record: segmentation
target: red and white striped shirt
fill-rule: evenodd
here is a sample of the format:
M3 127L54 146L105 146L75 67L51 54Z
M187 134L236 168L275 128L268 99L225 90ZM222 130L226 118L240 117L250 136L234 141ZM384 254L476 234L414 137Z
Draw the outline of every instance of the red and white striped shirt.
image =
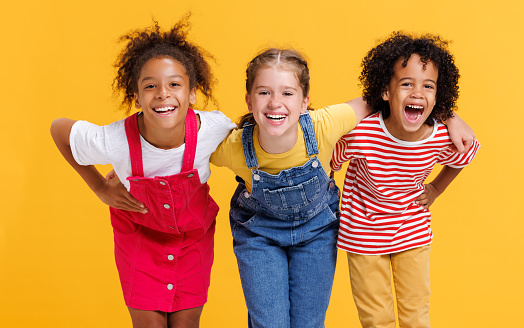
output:
M340 170L343 163L351 159L346 173L341 206L341 221L337 244L338 248L358 254L375 255L399 252L431 243L433 234L430 227L431 217L429 210L425 210L413 202L424 190L424 182L436 163L456 168L461 168L469 164L476 154L480 146L476 140L467 154L458 154L450 150L451 141L446 126L440 123L435 123L431 136L424 140L413 142L399 140L390 134L384 124L381 114L377 113L365 119L353 130L341 138L335 149L331 166L336 171Z

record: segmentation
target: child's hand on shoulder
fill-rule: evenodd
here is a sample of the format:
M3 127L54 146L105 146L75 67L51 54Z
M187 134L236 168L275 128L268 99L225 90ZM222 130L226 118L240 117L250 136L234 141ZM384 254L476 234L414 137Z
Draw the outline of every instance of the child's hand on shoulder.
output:
M119 180L114 170L113 170L106 175L106 180L102 188L101 188L95 192L101 201L110 206L117 209L130 211L132 212L147 213L148 209L144 205L144 204L135 199L127 190L123 184Z
M473 130L465 121L461 119L458 115L454 114L452 118L447 119L445 123L448 127L448 131L450 138L453 143L451 147L452 150L460 154L466 154L470 148L473 144L475 139L475 134Z

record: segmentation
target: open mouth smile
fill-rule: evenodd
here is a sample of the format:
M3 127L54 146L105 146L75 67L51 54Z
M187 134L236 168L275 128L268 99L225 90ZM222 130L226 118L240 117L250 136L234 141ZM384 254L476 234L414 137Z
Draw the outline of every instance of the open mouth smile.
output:
M422 116L424 112L424 106L418 105L408 105L404 108L404 112L406 120L411 123L418 123L422 117Z

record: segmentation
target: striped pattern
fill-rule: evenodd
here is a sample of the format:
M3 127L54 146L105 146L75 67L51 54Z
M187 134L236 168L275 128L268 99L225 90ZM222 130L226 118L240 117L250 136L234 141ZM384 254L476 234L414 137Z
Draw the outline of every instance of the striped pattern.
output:
M431 243L433 234L430 226L431 218L430 212L415 204L415 200L424 190L424 181L430 173L435 163L461 168L467 165L475 156L480 146L477 141L467 154L462 155L452 152L449 147L452 143L449 138L446 126L442 124L435 124L432 135L423 141L407 142L394 138L386 129L380 114L374 114L361 122L354 130L347 134L338 142L333 155L332 168L339 171L343 163L351 159L346 173L341 206L341 222L337 246L341 249L354 253L375 255L393 253L424 245Z

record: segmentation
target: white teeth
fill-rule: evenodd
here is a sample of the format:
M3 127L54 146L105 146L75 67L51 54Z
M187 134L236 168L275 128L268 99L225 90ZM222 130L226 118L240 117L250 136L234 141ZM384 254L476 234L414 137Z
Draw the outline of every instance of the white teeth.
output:
M270 114L266 114L266 117L272 120L281 120L285 118L286 116L287 115L282 115Z
M170 107L165 107L157 108L153 109L157 112L166 112L172 110L176 109L174 108L176 107L168 106Z
M410 105L406 106L414 109L423 109L423 106L417 105Z

